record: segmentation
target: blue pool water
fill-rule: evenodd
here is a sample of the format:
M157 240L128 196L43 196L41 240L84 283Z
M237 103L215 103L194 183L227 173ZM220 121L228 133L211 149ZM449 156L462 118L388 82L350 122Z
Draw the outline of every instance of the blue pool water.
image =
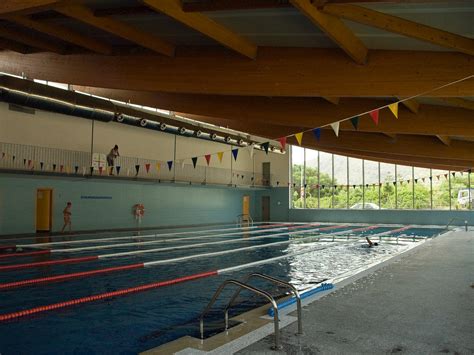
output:
M197 319L219 285L225 280L231 278L242 278L250 272L260 272L289 281L301 289L314 286L318 283L347 271L393 255L407 248L407 241L398 245L388 242L373 250L361 249L362 242L341 243L321 242L303 243L296 238L289 244L262 248L139 269L7 290L0 290L0 313L3 314L82 297L184 276L248 263L291 253L320 245L328 248L318 251L280 260L276 262L224 275L220 275L114 298L38 314L0 323L0 354L16 354L115 353L132 354L152 348L185 335L197 335L198 324ZM174 230L169 232L184 232L178 235L142 239L147 241L174 238L172 242L144 245L134 245L105 249L27 257L19 257L0 259L0 266L101 254L150 249L223 240L236 240L237 242L170 251L148 253L76 264L69 264L0 272L0 283L85 271L108 267L239 248L254 245L264 245L272 242L288 240L291 235L271 236L284 231L278 230L251 234L229 228L229 233L242 232L235 235L222 236L226 231L201 233L213 238L180 240L197 234L186 234L186 230ZM233 312L242 312L263 303L243 292L240 298L241 304ZM441 231L436 229L414 228L403 232L402 235L432 236ZM109 244L92 240L83 244L55 245L54 249L62 249ZM219 327L223 322L223 314L217 311L210 314L209 323ZM117 234L77 236L70 238L74 240L96 239L130 234ZM366 232L357 232L358 236L375 235L397 227L380 227ZM223 307L233 289L228 289L215 308ZM361 227L350 226L323 232L332 233ZM276 295L282 294L282 290L264 285ZM136 240L118 240L109 243L116 244L136 242ZM266 234L266 239L251 240L247 238ZM16 244L35 242L25 239ZM0 240L0 245L12 243ZM201 229L225 229L219 227ZM299 232L298 237L305 236Z

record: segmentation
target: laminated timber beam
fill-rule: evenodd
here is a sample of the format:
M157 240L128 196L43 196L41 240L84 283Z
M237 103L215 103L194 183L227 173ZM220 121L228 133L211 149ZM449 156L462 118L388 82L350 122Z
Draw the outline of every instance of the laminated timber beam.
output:
M378 28L387 31L399 34L437 45L446 48L467 54L471 56L474 55L474 39L462 36L418 23L398 17L373 10L365 7L348 4L326 4L322 10L324 13L332 15L369 26Z
M82 5L66 4L54 8L54 10L64 15L75 19L79 21L100 29L139 45L166 56L173 56L175 49L173 45L155 36L137 29L127 23L106 17L98 17L88 8Z
M212 117L222 121L222 127L234 121L243 124L240 130L245 131L245 125L266 125L294 127L295 131L321 126L365 112L389 103L382 100L368 99L342 98L339 105L334 105L322 99L308 98L273 98L175 94L139 92L135 92L124 90L113 90L75 86L77 90L122 101L191 114ZM398 134L467 136L474 137L474 125L471 111L462 108L428 105L423 105L419 113L415 115L407 110L400 110L397 120L388 109L381 110L379 114L379 123L377 127L368 116L362 116L359 122L358 130L364 132ZM340 130L345 131L354 131L353 125L348 121L341 123Z
M0 23L0 37L5 39L19 43L35 48L56 53L60 54L65 53L65 48L62 46L36 37L32 35L17 31L11 29L7 27L2 23Z
M12 53L0 55L0 71L16 74L24 72L29 76L39 79L70 83L76 85L133 90L226 95L261 96L326 97L411 97L470 76L474 73L474 58L460 53L446 52L372 50L368 64L361 66L350 60L339 49L293 48L259 47L258 57L251 61L222 48L189 48L179 48L175 58L152 55L121 55L116 56L84 55L53 56L49 54L38 54L22 56ZM435 91L426 96L443 97L473 96L474 91L474 80L470 79Z
M257 54L257 46L246 39L204 15L199 13L186 13L181 9L181 0L142 0L143 3L152 9L171 17L177 21L213 39L219 43L251 59L255 58Z
M368 50L360 39L355 36L351 29L341 20L337 17L323 13L314 6L310 0L290 0L290 3L303 14L320 29L348 55L358 64L366 64L367 58Z
M0 15L14 14L23 13L32 13L47 10L56 5L61 1L59 0L2 0L0 3Z
M88 49L94 52L104 54L112 54L112 47L95 39L82 35L63 26L42 21L32 20L28 16L16 15L6 16L6 20L16 23L25 27L62 40L83 48Z

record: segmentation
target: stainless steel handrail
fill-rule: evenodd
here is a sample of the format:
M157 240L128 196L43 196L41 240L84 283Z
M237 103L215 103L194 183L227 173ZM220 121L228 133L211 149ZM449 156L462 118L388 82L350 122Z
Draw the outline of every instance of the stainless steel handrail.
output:
M258 273L252 273L247 275L243 282L244 282L246 285L250 278L256 277L263 279L279 285L285 286L290 289L295 296L297 301L297 307L298 329L298 334L303 334L301 297L298 291L294 286L289 283L283 281L264 274ZM230 308L233 304L235 300L241 292L242 288L238 288L235 292L233 296L229 302L225 310L225 319L226 331L228 328L228 312Z
M465 229L465 231L468 231L468 221L461 218L455 217L451 219L446 226L445 229L448 230L450 225L455 221L457 220L462 221L464 221Z
M239 226L242 226L243 224L244 217L248 217L249 225L253 226L254 224L254 222L250 214L239 214L238 216L237 214L238 222Z
M278 309L277 304L273 297L267 292L241 282L236 280L231 279L222 283L217 290L209 303L202 313L200 317L200 327L201 339L205 338L204 337L204 317L209 311L225 287L230 284L234 284L240 288L243 288L262 296L269 300L274 308L274 321L275 341L274 350L281 349L280 341L279 326L279 322Z

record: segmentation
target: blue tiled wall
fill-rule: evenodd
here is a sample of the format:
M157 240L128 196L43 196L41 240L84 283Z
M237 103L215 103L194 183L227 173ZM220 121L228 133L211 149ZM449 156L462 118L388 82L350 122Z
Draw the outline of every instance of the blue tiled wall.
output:
M227 187L175 184L163 184L143 182L102 180L71 178L61 178L0 174L0 234L30 233L35 231L35 201L37 188L53 188L53 231L59 231L62 226L62 211L67 201L72 201L72 221L74 230L83 230L117 228L129 228L137 225L132 213L132 206L136 203L144 203L147 212L142 222L142 227L214 223L226 223L235 222L236 216L242 212L242 195L251 195L251 211L254 215L256 189L244 189Z

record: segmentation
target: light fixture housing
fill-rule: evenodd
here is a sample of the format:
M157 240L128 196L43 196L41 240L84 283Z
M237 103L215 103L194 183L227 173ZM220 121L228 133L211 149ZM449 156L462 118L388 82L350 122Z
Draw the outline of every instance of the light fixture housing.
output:
M180 127L179 129L179 133L182 135L184 135L186 132L186 128L184 127Z
M226 143L229 143L231 141L231 137L230 136L226 136L224 140L225 140Z
M148 122L146 119L141 119L140 122L139 121L141 127L146 127Z
M164 131L165 129L166 131L167 125L165 123L161 123L160 126L160 130Z
M115 114L114 112L114 117L116 121L121 123L122 122L124 121L124 118L122 113L116 112Z
M212 140L216 140L217 139L217 135L218 134L214 133L210 135L210 137Z
M202 131L201 130L197 130L196 132L195 130L195 135L196 137L200 137L202 135Z

